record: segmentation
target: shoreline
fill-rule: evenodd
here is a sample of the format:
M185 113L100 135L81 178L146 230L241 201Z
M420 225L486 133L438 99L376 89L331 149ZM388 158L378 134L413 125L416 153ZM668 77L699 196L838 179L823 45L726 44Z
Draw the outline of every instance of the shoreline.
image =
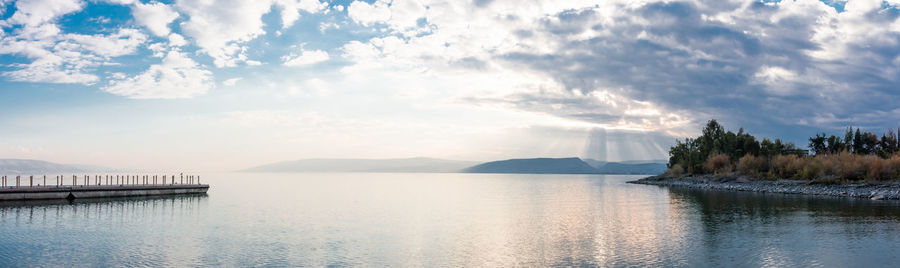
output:
M844 184L833 184L829 185L801 180L752 181L745 176L718 176L706 174L707 175L693 175L679 178L658 176L652 176L633 181L628 181L627 183L637 184L712 190L720 190L754 192L771 193L813 195L858 198L864 198L874 200L900 200L900 184L893 182L874 184L864 182Z

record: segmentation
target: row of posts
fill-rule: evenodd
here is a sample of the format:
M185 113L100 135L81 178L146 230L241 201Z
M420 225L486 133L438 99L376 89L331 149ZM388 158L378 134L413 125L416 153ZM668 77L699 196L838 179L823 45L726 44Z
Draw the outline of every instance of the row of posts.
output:
M186 175L180 174L178 177L179 180L176 184L176 175L169 176L165 175L160 176L158 175L82 175L79 185L79 177L76 175L72 175L72 186L107 185L164 185L187 184L200 184L200 177L195 175ZM0 186L5 187L13 187L7 176L2 176L0 179ZM63 175L56 175L55 180L55 186L63 186L65 179ZM15 176L15 187L25 187L22 176ZM44 174L42 178L37 178L39 180L37 186L47 186L47 176ZM35 176L32 175L28 177L28 187L35 187Z

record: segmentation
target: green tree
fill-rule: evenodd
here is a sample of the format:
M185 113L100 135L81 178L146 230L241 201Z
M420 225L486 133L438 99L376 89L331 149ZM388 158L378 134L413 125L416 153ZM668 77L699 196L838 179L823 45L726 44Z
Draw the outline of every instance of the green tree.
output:
M815 137L810 137L808 146L810 150L814 152L816 154L822 154L826 153L826 142L827 138L825 133L817 133Z

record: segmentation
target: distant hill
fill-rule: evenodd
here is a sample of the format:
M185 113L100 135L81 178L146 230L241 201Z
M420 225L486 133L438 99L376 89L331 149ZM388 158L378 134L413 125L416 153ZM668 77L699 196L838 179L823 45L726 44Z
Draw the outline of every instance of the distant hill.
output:
M465 168L476 164L478 162L447 160L441 159L418 157L420 158L384 159L308 159L282 162L264 165L242 170L246 172L410 172L433 173L442 173L457 172Z
M75 165L61 164L38 160L20 159L0 159L0 174L47 174L70 173L95 172L110 171L111 169L100 167L81 165Z
M596 174L597 170L585 162L578 158L543 158L521 159L513 159L498 161L488 162L467 168L462 172L469 173L514 173L537 174Z
M663 173L666 169L666 164L660 160L638 161L609 162L592 159L582 159L581 158L549 158L515 159L489 162L477 165L463 170L462 172L469 173L515 173L538 174L658 174Z
M592 159L586 159L580 159L590 165L592 167L596 169L597 169L608 163L607 161L604 161Z

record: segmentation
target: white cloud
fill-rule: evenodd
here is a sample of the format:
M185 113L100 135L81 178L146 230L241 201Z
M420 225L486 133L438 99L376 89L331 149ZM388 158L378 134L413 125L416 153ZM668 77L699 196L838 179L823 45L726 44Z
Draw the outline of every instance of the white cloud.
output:
M282 22L285 28L291 26L299 17L299 10L312 13L324 11L327 4L312 0L293 1L289 0L260 1L252 0L222 0L218 1L180 0L174 6L190 18L181 24L183 34L194 39L203 52L214 58L214 64L218 67L231 67L243 62L254 66L262 63L248 59L246 52L248 47L244 44L264 34L262 16L272 10L272 4L282 7Z
M108 35L91 35L69 34L63 36L79 45L82 51L86 51L104 57L115 57L134 53L138 47L144 43L147 39L146 35L134 29L124 28L120 28L116 33ZM56 45L58 48L61 44ZM62 44L66 44L65 40Z
M330 58L327 52L320 50L313 50L311 51L304 51L299 55L292 54L287 56L282 57L283 65L286 66L298 66L309 65L318 63L326 61Z
M308 13L318 13L327 9L328 4L324 2L320 2L317 0L275 0L275 4L281 7L282 30L291 27L296 20L299 19L300 15L299 11L304 11Z
M61 34L59 28L53 24L44 24L37 26L27 26L0 40L0 54L12 54L21 55L32 61L28 63L20 63L12 64L17 70L7 71L2 74L13 81L22 81L56 83L69 83L92 84L100 79L90 72L93 67L110 64L110 58L134 53L140 45L146 41L146 36L135 29L123 28L112 34L104 35Z
M176 47L183 46L187 45L187 41L184 38L184 37L178 34L172 33L171 35L170 33L168 37L169 41L169 45L172 46Z
M204 69L183 53L178 51L169 51L160 64L153 64L144 72L136 76L122 80L110 81L109 85L102 88L106 92L131 98L140 99L162 99L191 98L205 93L214 86L211 72Z
M206 1L194 0L182 0L175 4L176 8L188 16L188 20L181 23L182 33L194 39L197 44L202 50L214 59L214 64L218 67L224 67L235 66L239 63L247 61L245 43L265 33L263 29L262 15L270 11L272 3L268 1L239 0Z
M83 72L80 63L67 63L60 57L51 54L37 59L28 64L15 64L14 67L18 67L21 69L5 72L2 74L13 81L35 82L56 83L68 83L91 84L100 79L95 75Z
M236 78L232 78L224 80L222 83L223 86L232 86L236 85L237 82L243 79L242 77L238 77Z
M388 5L388 2L383 0L379 0L372 4L360 1L354 1L347 8L349 17L354 21L363 25L368 26L375 23L384 22L391 19L391 10Z
M152 33L157 36L167 36L170 31L168 25L180 16L180 15L169 6L165 4L157 2L153 2L146 4L138 2L132 7L132 13L135 20L138 24L147 28Z
M321 22L319 25L319 31L324 34L328 29L333 29L337 30L341 28L340 27L338 24L331 22Z
M81 10L85 2L78 0L23 0L16 2L16 7L17 11L8 19L4 21L4 24L17 25L35 26L49 22L57 18L62 15Z

